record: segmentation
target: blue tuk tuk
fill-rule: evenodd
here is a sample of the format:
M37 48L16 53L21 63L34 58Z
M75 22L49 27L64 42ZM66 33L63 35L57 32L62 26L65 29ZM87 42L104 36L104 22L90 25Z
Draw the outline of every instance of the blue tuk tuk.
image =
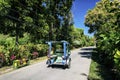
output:
M70 51L69 47L69 43L66 41L51 41L47 42L49 47L48 52L48 56L47 54L48 58L46 64L47 62L48 66L52 66L53 67L55 65L63 65L63 68L70 68L71 62Z

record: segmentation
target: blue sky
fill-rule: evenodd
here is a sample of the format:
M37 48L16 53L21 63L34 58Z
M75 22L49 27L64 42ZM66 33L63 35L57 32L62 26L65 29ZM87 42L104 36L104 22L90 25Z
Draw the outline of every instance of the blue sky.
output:
M87 26L86 28L84 24L85 16L88 10L94 8L94 6L97 4L95 3L101 0L75 0L73 3L72 9L71 10L73 15L74 25L75 27L84 29L84 34L86 35L93 36L93 34L89 34L88 31L89 28Z

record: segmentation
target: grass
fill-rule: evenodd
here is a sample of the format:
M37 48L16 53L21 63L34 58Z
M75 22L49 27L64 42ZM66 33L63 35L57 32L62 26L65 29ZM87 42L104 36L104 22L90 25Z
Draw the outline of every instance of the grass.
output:
M30 61L30 65L33 64L40 62L48 58L45 56L43 57L37 58Z
M99 69L97 68L99 65L99 64L93 61L92 62L90 68L90 72L88 78L90 80L102 80L100 75L99 74L98 70L99 72Z
M112 73L108 68L101 64L100 63L98 59L99 59L97 53L98 52L93 52L92 55L92 61L90 66L90 70L88 78L88 80L114 80L112 74Z
M10 72L14 70L12 66L7 66L0 68L0 75Z
M16 70L12 67L14 66L5 66L1 68L0 69L0 75L10 72ZM28 66L42 61L48 58L45 56L44 57L40 57L32 60L30 60L30 64Z

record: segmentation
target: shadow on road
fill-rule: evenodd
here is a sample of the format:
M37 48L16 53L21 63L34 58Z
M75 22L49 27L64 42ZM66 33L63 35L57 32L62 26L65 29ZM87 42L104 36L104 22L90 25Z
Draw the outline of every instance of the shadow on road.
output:
M59 69L64 70L68 68L66 68L62 65L53 65L46 68L50 68L51 67L53 69Z
M87 47L86 48L82 48L79 50L94 50L96 48L94 47L89 47L91 48Z
M81 57L90 58L91 58L91 52L80 52L77 54L81 54Z
M87 48L81 48L79 53L77 53L81 55L81 57L88 58L88 59L92 57L91 56L92 52L90 52L96 48L92 47L89 47L91 48L87 47Z

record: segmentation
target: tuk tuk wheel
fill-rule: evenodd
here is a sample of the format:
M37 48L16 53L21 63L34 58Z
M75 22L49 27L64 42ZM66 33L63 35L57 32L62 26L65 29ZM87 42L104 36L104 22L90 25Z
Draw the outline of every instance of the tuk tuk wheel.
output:
M67 66L65 65L64 64L62 68L65 69L66 69Z
M67 66L68 70L71 66L71 57L68 62Z
M71 66L71 62L69 62L69 64L67 66L68 70Z

